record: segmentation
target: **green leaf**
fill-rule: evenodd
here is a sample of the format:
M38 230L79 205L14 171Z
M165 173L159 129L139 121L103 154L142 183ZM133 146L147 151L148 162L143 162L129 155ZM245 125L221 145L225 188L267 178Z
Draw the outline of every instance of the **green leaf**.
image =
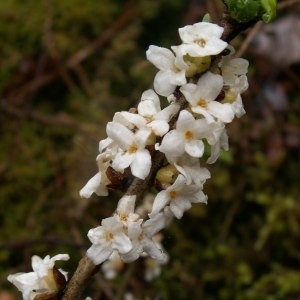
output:
M277 0L261 0L262 7L264 8L265 12L262 16L262 20L266 23L268 23L272 21L276 16L276 12Z
M275 18L276 14L276 10L277 0L223 0L227 7L231 16L235 19L240 22L247 22L257 20L262 20L266 23L268 23Z

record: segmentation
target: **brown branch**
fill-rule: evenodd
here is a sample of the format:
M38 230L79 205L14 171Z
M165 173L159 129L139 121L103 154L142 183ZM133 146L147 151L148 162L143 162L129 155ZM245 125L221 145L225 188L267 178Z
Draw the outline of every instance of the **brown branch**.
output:
M89 282L93 275L98 271L99 267L100 266L95 266L91 260L85 255L80 261L76 270L73 276L69 282L62 298L64 300L80 300L82 294Z
M255 25L249 32L246 38L243 42L241 46L237 52L236 52L234 56L236 57L240 57L243 56L243 55L249 46L255 36L260 30L262 27L263 23L264 22L260 21L255 24Z
M221 38L225 41L229 43L231 41L239 34L243 31L250 27L251 27L259 20L256 20L248 22L239 22L231 17L228 11L225 11L222 16L222 18L219 24L221 26L224 28L224 31Z

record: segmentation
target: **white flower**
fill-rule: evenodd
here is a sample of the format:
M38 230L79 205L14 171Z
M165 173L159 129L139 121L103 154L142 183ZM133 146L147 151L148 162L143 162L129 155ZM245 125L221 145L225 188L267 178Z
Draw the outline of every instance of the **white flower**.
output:
M99 172L90 179L87 183L80 191L80 196L84 198L88 198L93 194L91 193L95 193L99 196L107 196L108 194L107 185L110 184L110 181L106 175L106 171L109 165L110 165L110 161L114 158L115 154L112 150L108 148L106 151L98 155L96 159L97 161Z
M161 263L166 263L168 260L168 255L158 246L156 242L153 238L159 231L166 227L170 221L172 217L172 215L168 213L161 212L151 216L148 220L143 223L143 234L141 240L142 245L143 247L143 251L152 258L156 260Z
M183 42L184 43L178 46L180 52L184 55L188 54L193 57L202 57L206 56L219 54L221 52L227 47L227 43L220 38L223 32L224 28L219 26L215 24L204 22L202 22L191 25L189 25L179 29L179 34Z
M57 260L69 260L69 254L59 254L51 258L48 254L43 260L37 256L32 256L32 266L33 272L27 273L18 273L13 275L9 275L7 279L16 286L18 290L22 292L24 300L31 300L38 292L33 291L39 291L42 293L48 291L56 291L57 289L56 281L55 281L52 270ZM60 271L64 276L67 281L67 273L61 270Z
M126 234L124 230L124 226L122 222L118 216L113 216L102 220L101 225L93 229L89 229L88 236L93 245L87 250L87 255L92 261L96 266L104 261L112 254L113 250L116 250L120 253L125 253L129 252L132 248L131 242L129 238Z
M246 112L244 108L243 101L242 103L242 98L240 94L238 94L235 101L231 104L231 107L236 117L238 117L238 118L244 115Z
M132 245L132 249L126 253L120 254L121 260L128 263L134 261L139 258L141 254L143 251L143 246L141 237L142 235L142 225L143 219L140 219L135 222L132 222L128 223L128 229L127 227L128 233L128 237L129 235Z
M174 164L174 165L178 171L178 172L184 176L186 180L186 184L190 185L188 184L194 183L199 186L202 186L207 179L210 178L210 172L205 168L200 167L200 163L198 158L191 157L185 154L177 160Z
M211 150L211 154L207 161L207 163L211 164L215 162L218 159L220 152L221 149L227 150L229 149L228 140L228 136L225 127L224 127L222 131L219 131L219 136L217 139L213 140L211 140L211 146L212 146Z
M175 56L171 50L164 48L151 45L146 53L148 60L157 67L160 71L156 75L154 81L154 88L156 92L160 95L167 97L173 93L176 87L176 86L180 86L186 83L185 70L188 66L185 64L177 64L175 61Z
M115 113L113 120L113 122L116 122L121 124L131 130L137 128L142 128L146 126L147 122L145 118L144 117L140 115L135 113L131 113L126 111L121 111L123 112L119 112Z
M206 118L208 122L212 122L218 120L227 123L231 122L234 117L233 109L232 111L231 104L227 103L222 104L222 103L215 101L216 97L218 96L222 89L223 85L223 80L222 76L208 72L199 78L197 85L190 83L183 86L180 89L186 99L190 104L193 112L202 115Z
M203 137L202 138L207 140L208 143L211 147L211 154L207 161L210 164L215 162L219 156L220 152L221 149L228 150L229 147L228 142L228 138L225 127L225 125L222 121L208 123L207 119L203 118L198 120L199 125L198 130L198 134ZM180 157L179 160L180 162Z
M125 195L119 200L117 209L115 214L115 216L116 214L127 228L129 222L135 222L140 219L140 216L138 214L134 213L135 207L136 196L134 195Z
M145 128L138 130L134 133L127 128L121 124L114 122L109 122L107 125L107 135L118 144L121 150L116 155L112 163L112 166L116 171L123 172L125 168L130 166L132 174L137 177L144 180L149 173L151 165L151 157L149 151L145 148L147 140L151 133L151 128Z
M199 131L201 123L201 120L195 120L192 114L185 110L181 111L177 122L176 129L172 130L165 135L160 146L156 145L156 149L166 154L168 161L172 163L178 159L182 155L186 152L193 157L202 157L204 150L204 145L202 139L201 132Z
M117 207L116 214L118 215L124 226L127 230L127 234L130 239L132 244L132 248L129 252L120 254L121 258L124 262L131 262L137 259L142 251L142 246L140 242L140 237L142 232L142 228L141 223L142 225L143 220L140 215L134 212L135 208L135 204L136 196L134 195L124 195L120 200L118 204L118 209Z
M159 97L153 90L149 89L142 94L141 101L138 105L138 111L140 115L144 117L148 121L147 126L151 128L154 133L158 136L162 136L169 131L169 126L168 122L169 122L171 117L179 110L179 106L176 104L172 104L161 110Z
M224 81L224 85L229 86L231 90L232 90L237 94L244 92L248 87L248 82L246 74L247 74L249 63L246 59L240 58L236 58L232 59L231 60L230 55L223 57L223 58L219 65L220 65L223 79Z
M158 193L154 201L152 211L149 215L151 218L161 211L168 205L169 205L171 211L175 216L175 217L179 219L183 216L183 212L191 208L191 203L201 203L199 202L207 203L207 196L203 192L199 186L195 184L187 185L185 177L183 175L179 174L176 180L173 185L162 191Z
M140 215L134 212L135 208L136 195L124 195L119 201L117 210L115 214L119 217L122 222L124 227L126 230L127 234L130 239L132 246L131 250L126 253L119 254L123 262L131 262L135 260L139 257L143 250L142 246L140 242L140 237L142 233L142 225L143 220Z
M166 263L168 260L168 256L163 250L161 246L157 244L154 236L161 230L166 227L170 221L170 219L174 216L169 213L162 212L157 214L141 224L141 229L135 230L136 238L132 242L133 246L132 250L125 254L120 255L122 260L126 262L130 262L137 259L142 255L144 256L147 255L156 260L160 263Z

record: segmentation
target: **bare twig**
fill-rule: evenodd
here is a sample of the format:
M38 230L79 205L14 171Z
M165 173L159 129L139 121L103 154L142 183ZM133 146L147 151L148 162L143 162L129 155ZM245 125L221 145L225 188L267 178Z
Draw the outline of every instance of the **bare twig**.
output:
M73 276L69 282L62 298L64 300L80 300L82 294L89 282L92 276L98 271L99 267L100 266L95 266L91 260L85 255L80 261L76 270Z
M260 30L264 22L260 21L255 24L255 25L249 32L246 38L243 42L241 46L237 52L236 52L234 56L236 57L240 57L244 54L255 36Z

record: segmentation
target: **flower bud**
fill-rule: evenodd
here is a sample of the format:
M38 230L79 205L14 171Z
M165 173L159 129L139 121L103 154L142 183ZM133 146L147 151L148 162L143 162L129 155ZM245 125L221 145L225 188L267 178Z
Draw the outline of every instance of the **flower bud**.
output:
M167 165L159 170L156 175L156 182L161 189L165 189L166 188L170 185L174 183L179 173L178 172L176 168L172 165Z
M186 76L189 77L193 77L194 75L202 73L209 69L209 68L211 64L211 56L197 57L193 57L187 54L184 56L184 60L189 66L189 67L186 71Z

